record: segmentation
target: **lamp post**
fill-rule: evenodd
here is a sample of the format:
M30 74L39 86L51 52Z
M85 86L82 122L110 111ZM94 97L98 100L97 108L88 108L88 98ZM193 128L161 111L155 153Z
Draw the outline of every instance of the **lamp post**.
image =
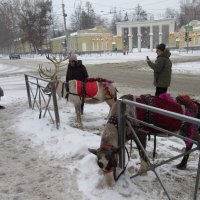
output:
M63 4L63 0L62 0L62 4L63 14L64 23L65 37L65 57L67 53L67 42L68 42L67 40L68 36L67 38L67 33L66 20L67 14L65 12L65 5Z

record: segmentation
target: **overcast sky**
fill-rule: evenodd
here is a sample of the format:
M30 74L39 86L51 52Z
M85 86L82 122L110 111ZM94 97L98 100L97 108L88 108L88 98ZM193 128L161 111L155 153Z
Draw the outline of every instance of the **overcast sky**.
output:
M110 10L111 11L116 7L118 11L122 10L122 13L131 13L138 4L141 5L144 10L148 13L154 14L155 18L160 18L163 13L165 13L166 8L170 8L174 9L179 10L180 6L180 0L128 0L89 0L92 4L95 10L95 12L103 17L108 18L112 18L112 14L110 14ZM69 24L70 16L73 12L75 7L81 3L81 1L83 5L87 0L53 0L53 6L55 14L62 19L62 1L65 5L65 11L68 15L67 20L67 24Z

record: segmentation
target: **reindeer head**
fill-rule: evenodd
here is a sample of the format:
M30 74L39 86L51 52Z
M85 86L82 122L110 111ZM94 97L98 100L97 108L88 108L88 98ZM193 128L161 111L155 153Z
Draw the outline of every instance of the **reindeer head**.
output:
M104 173L108 173L112 171L117 167L118 163L118 154L120 150L120 147L114 147L110 145L100 145L102 146L98 149L97 150L93 149L89 149L87 150L97 156L97 162L98 166L102 169Z
M59 59L55 56L51 55L51 57L48 55L50 54L46 55L46 58L52 62L54 66L54 70L53 71L50 67L50 69L43 69L43 68L42 64L39 64L39 70L38 68L39 74L42 78L49 79L54 81L57 80L58 73L61 71L63 71L63 66L67 65L65 64L60 64L69 58L67 57L66 56L63 60L60 55Z

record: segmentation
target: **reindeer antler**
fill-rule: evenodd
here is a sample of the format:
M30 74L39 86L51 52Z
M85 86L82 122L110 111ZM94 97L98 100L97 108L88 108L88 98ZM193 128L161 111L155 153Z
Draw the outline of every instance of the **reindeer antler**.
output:
M39 66L39 73L42 78L54 80L56 79L58 73L63 70L62 67L66 64L62 64L62 65L60 64L69 58L67 57L66 56L63 60L60 56L59 59L60 57L59 61L56 57L57 56L52 56L50 57L48 53L46 56L46 58L52 62L55 68L55 69L53 73L51 71L51 67L50 70L46 69L45 70L43 69L41 63Z
M54 72L52 75L51 70L52 69L48 70L47 67L44 71L42 64L39 64L39 68L38 71L40 76L45 79L49 79L54 80L57 73L58 72Z

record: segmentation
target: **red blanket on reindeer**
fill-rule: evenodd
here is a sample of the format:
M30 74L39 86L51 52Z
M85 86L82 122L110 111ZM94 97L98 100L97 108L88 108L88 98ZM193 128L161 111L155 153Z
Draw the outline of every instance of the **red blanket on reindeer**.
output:
M110 92L108 86L111 82L112 83L114 82L106 79L100 78L89 78L88 77L87 82L83 82L78 80L76 82L76 89L77 93L80 97L89 98L95 98L99 90L99 83L101 83L105 89L108 95L113 98L113 96Z
M80 81L77 80L76 84L77 84L76 86L77 90L77 94L81 97L85 96L83 97L85 98L93 98L97 95L99 88L98 82L97 81L93 81L84 83Z
M139 108L136 108L136 118L139 120L153 124L161 128L174 132L179 130L183 122L179 120L171 117L143 109ZM184 110L181 105L177 103L175 99L171 99L173 98L168 94L164 94L157 97L158 96L144 95L139 96L141 97L136 97L136 102L152 106L163 109L169 111L181 114L184 114ZM152 129L154 133L161 133L160 131ZM148 127L144 127L145 130L152 130Z

